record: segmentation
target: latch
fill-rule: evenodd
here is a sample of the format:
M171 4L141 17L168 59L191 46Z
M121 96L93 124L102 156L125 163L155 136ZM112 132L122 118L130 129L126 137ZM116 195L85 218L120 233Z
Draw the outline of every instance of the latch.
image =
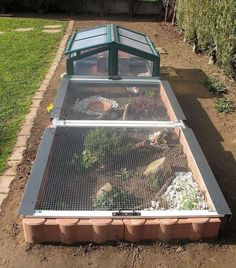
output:
M118 212L112 212L112 216L141 216L141 213L136 211L123 211L119 210Z

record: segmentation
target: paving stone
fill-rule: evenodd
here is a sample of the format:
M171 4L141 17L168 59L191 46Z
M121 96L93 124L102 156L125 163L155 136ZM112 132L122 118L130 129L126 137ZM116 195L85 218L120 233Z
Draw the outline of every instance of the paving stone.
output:
M40 106L41 100L33 100L32 105L31 103L31 107L39 108L38 107Z
M15 146L16 147L26 147L27 141L27 139L30 137L28 136L18 136L17 139Z
M9 187L11 183L15 177L16 176L0 176L0 193L3 194L1 193L7 194L9 191Z
M26 32L34 30L34 28L30 27L28 28L19 28L15 29L15 31L20 32Z
M7 196L8 195L3 193L1 194L0 195L0 212L1 210L1 206L4 200Z
M34 95L33 99L36 100L41 100L43 98L44 92L42 91L37 91Z
M37 115L37 108L33 107L30 109L30 111L27 116L32 116L36 117Z
M62 31L59 29L46 29L41 32L48 33L58 33Z
M22 155L24 151L26 148L27 147L18 147L14 148L14 149L11 156L9 158L10 161L21 161L23 159L23 155Z
M25 120L23 124L23 125L27 126L25 125L29 126L27 125L33 125L34 123L34 121L35 117L28 117L26 118L25 119Z
M17 172L17 165L16 165L14 166L13 166L9 168L7 168L3 174L5 176L16 176Z
M53 25L45 25L44 28L49 29L56 29L61 28L61 25L60 24L57 24Z
M47 85L44 84L43 83L37 91L37 92L41 91L39 92L45 92L47 90L49 83L45 84Z
M34 126L32 125L23 125L19 133L18 132L18 136L30 136L32 127Z

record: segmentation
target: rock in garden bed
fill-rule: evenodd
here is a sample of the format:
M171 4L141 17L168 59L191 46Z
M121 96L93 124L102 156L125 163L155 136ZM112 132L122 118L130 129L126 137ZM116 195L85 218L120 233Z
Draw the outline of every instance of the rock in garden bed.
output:
M165 193L161 196L160 200L156 201L154 199L151 203L151 207L150 210L161 210L166 208L176 210L200 210L207 209L207 205L202 194L199 189L198 184L194 181L193 176L191 172L175 172L175 178L172 183L167 189Z

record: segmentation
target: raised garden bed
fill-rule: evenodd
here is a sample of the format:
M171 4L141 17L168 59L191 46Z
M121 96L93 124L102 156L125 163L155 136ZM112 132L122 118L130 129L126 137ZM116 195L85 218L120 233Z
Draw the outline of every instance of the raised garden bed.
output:
M122 239L132 241L155 239L167 240L188 238L194 240L207 237L216 237L231 213L211 170L192 131L185 124L186 119L174 94L168 83L157 78L159 71L159 56L149 39L144 36L113 25L80 32L73 35L67 46L67 76L64 76L55 100L52 115L52 126L45 131L20 208L20 214L24 216L23 223L26 241L31 242L57 242L70 243L84 241L102 242ZM150 75L138 73L136 77L126 77L128 70L124 72L124 78L119 77L123 70L121 64L127 53L151 61ZM92 75L84 77L76 74L76 63L90 63L92 57L97 68L101 62L98 54L108 50L108 73L103 77L96 77ZM93 46L87 41L93 41Z

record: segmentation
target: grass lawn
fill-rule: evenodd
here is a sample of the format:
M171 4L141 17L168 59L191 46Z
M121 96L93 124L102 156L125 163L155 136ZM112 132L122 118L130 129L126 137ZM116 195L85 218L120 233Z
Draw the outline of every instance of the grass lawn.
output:
M61 24L63 30L67 24L65 21L34 19L0 18L0 32L6 32L0 35L0 174L5 170L7 160L15 143L17 133L19 130L25 115L29 110L31 103L33 94L39 86L45 75L54 57L63 34L63 32L51 34L42 32L44 25L55 24ZM33 27L34 31L24 32L17 32L13 30L20 27Z

